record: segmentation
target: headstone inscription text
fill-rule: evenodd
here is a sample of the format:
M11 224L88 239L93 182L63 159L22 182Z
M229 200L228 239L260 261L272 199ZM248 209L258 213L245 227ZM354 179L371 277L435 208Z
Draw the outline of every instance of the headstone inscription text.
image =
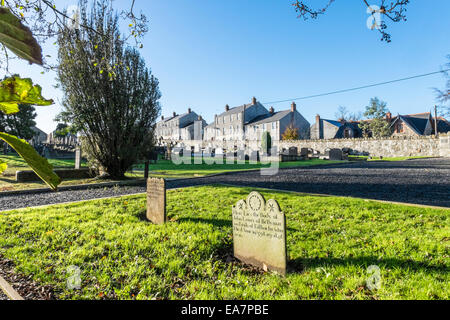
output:
M167 221L166 208L166 187L164 179L156 178L149 178L147 181L147 219L153 223L159 225L163 224Z
M286 275L287 260L286 239L286 223L285 216L276 200L270 200L266 202L263 196L257 192L252 192L246 200L241 200L232 208L233 234L234 256L241 261L264 269L265 271L270 270Z

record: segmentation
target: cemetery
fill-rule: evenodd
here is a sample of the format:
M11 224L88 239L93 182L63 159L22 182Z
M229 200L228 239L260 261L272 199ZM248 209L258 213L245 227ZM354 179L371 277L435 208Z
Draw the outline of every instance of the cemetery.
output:
M0 85L0 302L27 300L203 300L228 301L281 300L449 300L450 180L450 124L447 120L450 80L441 91L432 80L426 86L435 88L432 97L419 85L413 86L413 80L439 74L449 80L450 62L438 71L390 80L373 80L391 73L424 64L419 61L397 61L393 52L382 73L365 63L384 56L363 37L357 51L342 41L289 25L278 2L247 9L245 2L190 4L181 2L166 8L167 2L88 0L69 7L53 0L2 0L0 4L0 69L3 74ZM405 21L409 1L395 1L387 8L382 0L381 7L360 3L369 17L367 29L380 31L386 46L391 42L390 24ZM386 93L377 87L410 80L407 92L388 91L401 112L434 103L433 112L392 116L391 104L353 91L370 90L369 94ZM300 1L293 1L290 13L306 20L325 14L335 1L331 0L323 9L316 9ZM271 315L269 306L226 305L226 315ZM185 303L178 314L213 317L220 309ZM239 100L251 90L266 96L234 107L224 103ZM228 11L234 18L232 38L219 31ZM264 31L265 18L249 24L248 16L266 12L276 20ZM331 112L337 107L336 121L323 118L315 112ZM416 45L416 36L411 41L419 57L430 56ZM349 107L366 109L363 113L340 104L345 93ZM164 114L171 105L177 106L170 117ZM274 43L281 50L266 50ZM409 48L406 35L401 46ZM392 21L376 21L385 15ZM308 122L316 114L316 125ZM343 22L341 17L331 29ZM224 16L211 15L218 10ZM349 86L333 89L336 84Z

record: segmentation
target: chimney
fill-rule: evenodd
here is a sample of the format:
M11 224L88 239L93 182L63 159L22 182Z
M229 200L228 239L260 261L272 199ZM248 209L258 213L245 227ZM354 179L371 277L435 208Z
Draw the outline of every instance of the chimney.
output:
M161 116L161 119L164 120L164 116Z
M188 113L190 114L192 112L191 108L188 108Z
M253 105L257 104L257 100L254 96L252 99L252 105Z
M176 112L173 112L173 117L176 117Z
M386 120L389 122L393 121L392 120L392 113L390 112L389 111L386 115Z
M225 111L228 112L230 109L229 105L227 104L225 107Z
M316 123L320 123L321 118L319 114L317 114L316 117Z
M275 110L274 112L274 109L272 105L269 109L269 113L272 114L274 114Z
M296 110L296 106L295 102L292 102L291 107L291 112L295 112Z
M202 116L198 116L198 121L202 121L203 120Z

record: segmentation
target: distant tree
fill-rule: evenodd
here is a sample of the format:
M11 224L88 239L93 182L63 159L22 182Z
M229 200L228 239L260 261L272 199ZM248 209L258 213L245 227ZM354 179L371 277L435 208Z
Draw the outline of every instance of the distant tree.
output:
M386 137L391 135L390 124L386 119L386 115L389 111L387 108L387 104L377 98L372 98L368 107L367 105L364 115L369 120L365 121L361 121L359 125L363 132L364 136L371 136L379 138L382 137Z
M446 88L441 90L439 89L435 89L437 96L438 101L443 104L439 108L442 116L450 116L450 74L447 70L444 74L444 75L447 81L446 84ZM449 61L445 66L445 69L450 69L450 54L446 57Z
M391 42L391 38L390 34L386 32L387 26L386 22L382 20L378 22L377 16L395 23L408 20L406 18L407 5L411 2L408 0L398 0L394 1L390 0L376 0L370 1L364 0L360 0L367 8L367 12L371 14L374 20L374 23L381 23L378 25L373 25L372 29L376 27L382 35L381 41ZM312 8L308 3L313 0L309 0L303 1L297 0L292 4L299 15L298 17L306 20L309 18L316 19L320 15L325 14L328 9L336 0L330 0L323 6L319 8Z
M297 140L298 140L300 136L299 133L298 128L295 128L295 127L291 125L287 127L285 131L282 135L282 140L286 141Z
M340 106L339 105L338 110L335 114L336 119L340 120L351 121L357 121L361 119L362 118L362 114L361 112L355 113L349 112L347 108L344 106Z
M349 113L346 107L344 106L340 106L339 105L338 110L335 114L336 119L341 120L347 120L349 115Z
M58 123L56 128L55 131L55 137L62 138L69 136L69 134L76 135L77 133L77 131L74 126L71 126L66 123Z
M60 65L58 71L58 78L64 93L64 121L78 128L83 137L84 148L90 151L90 155L101 167L100 169L112 178L123 179L126 171L137 161L139 157L153 146L153 129L160 110L159 100L161 96L158 81L146 67L143 59L136 50L126 46L119 32L119 18L106 0L93 2L92 10L88 16L86 5L81 7L80 22L88 28L77 30L64 28L58 38ZM102 60L107 62L103 64L96 63Z
M19 104L19 112L11 114L6 114L0 113L0 131L3 131L9 134L17 136L22 139L29 140L35 136L35 132L31 129L37 124L34 120L37 115L34 107L28 104Z

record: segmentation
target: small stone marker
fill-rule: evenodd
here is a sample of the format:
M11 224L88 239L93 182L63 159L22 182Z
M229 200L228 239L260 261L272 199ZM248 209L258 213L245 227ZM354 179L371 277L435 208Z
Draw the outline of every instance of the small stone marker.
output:
M147 219L153 223L159 225L166 223L167 219L166 210L166 189L165 180L160 178L149 178L147 181Z
M276 200L270 200L266 202L263 196L258 192L251 192L246 201L241 199L232 209L234 253L234 256L243 262L249 264L262 268L266 271L271 270L286 276L287 259L286 238L286 223L285 216Z
M75 168L76 170L80 170L81 168L81 148L79 147L77 147L75 153Z

